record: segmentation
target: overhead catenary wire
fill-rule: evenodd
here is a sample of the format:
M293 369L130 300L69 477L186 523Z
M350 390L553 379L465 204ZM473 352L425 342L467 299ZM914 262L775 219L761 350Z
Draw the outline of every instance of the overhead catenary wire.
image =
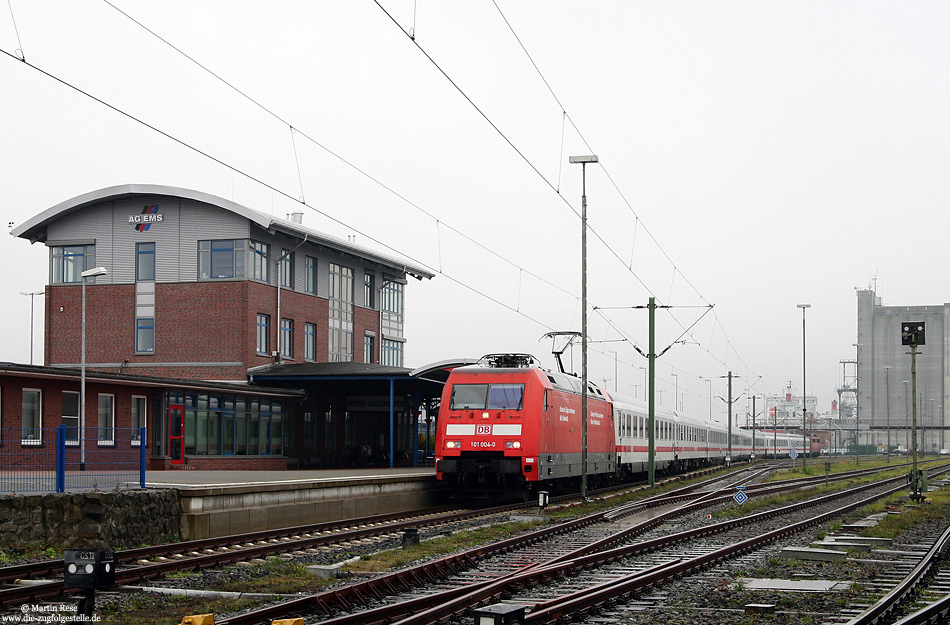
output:
M554 100L561 109L565 119L569 119L572 126L587 149L592 153L596 152L589 143L575 122L567 113L559 98L510 22L501 9L496 0L493 0L493 4L504 22L523 51ZM602 162L601 167L614 189L623 201L629 211L633 215L635 222L633 238L631 249L630 262L626 267L633 273L633 258L636 247L636 230L642 221L625 195L611 175L606 164ZM678 273L689 287L704 301L709 302L689 279L679 270L670 256L648 228L643 224L644 229L649 237L673 268L670 290L670 300L672 299L673 281ZM737 357L741 363L742 360L736 351ZM727 338L727 343L731 345L731 341Z
M519 265L450 225L445 223L423 208L325 145L293 125L268 107L178 47L141 22L117 7L108 0L102 0L108 5L168 46L274 118L289 128L293 137L299 135L325 151L332 156L436 222L437 233L440 227L445 227L499 259L509 264L539 281L566 294L574 296L574 294L560 286ZM422 48L415 39L411 37L416 46L426 57L482 116L505 140L521 157L550 187L556 191L560 199L579 217L577 212L559 192L559 186L552 185L519 149L515 146L474 102ZM594 228L589 228L595 237L620 261L619 255ZM650 287L633 271L631 265L631 273L637 280L651 295L655 295ZM300 180L301 194L300 198L291 198L299 201L309 208L317 210L304 202L302 178ZM567 113L563 111L561 120L569 120L580 136L580 131ZM410 34L399 25L386 10L376 3L405 34ZM444 273L441 259L438 273L448 276ZM550 91L554 95L546 80L544 80ZM300 177L299 162L298 163L298 178ZM295 158L296 160L296 147L294 143ZM374 237L370 239L379 242ZM321 214L327 215L320 211L316 211ZM639 217L635 217L639 223Z
M9 10L16 38L18 47L16 51L15 57L22 61L25 61L25 54L20 36L19 30L16 21L12 5L12 0L7 0Z
M515 263L508 258L454 227L414 202L362 168L296 126L272 109L240 88L146 25L118 7L108 0L103 1L129 20L238 94L280 123L291 129L294 134L308 141L328 154L409 206L433 220L437 228L444 227L472 244L542 283L574 298L574 294L555 283Z
M466 240L541 282L568 294L567 290L515 263L446 223L326 146L292 124L274 111L168 40L108 0L103 0L106 4L274 118L291 129L292 137L297 134L303 137L425 215L437 222L437 231L440 225L448 228ZM415 39L416 7L413 11L413 31L406 31L378 1L373 1L383 12L413 43L417 48L462 96L545 183L554 190L576 216L580 217L576 210L560 193L560 169L557 185L552 184L540 171L471 98L461 88L454 80ZM564 108L553 89L496 2L493 3L551 95L562 110L562 152L563 148L563 129L565 122L569 121L585 145L589 148L589 143ZM632 259L634 250L631 251L631 260L629 264L624 263L616 252L592 226L590 231L630 272L647 292L654 296L654 292L633 269ZM637 228L641 220L608 172L609 180L635 218ZM643 225L648 235L671 264L672 260L649 230ZM685 280L695 292L699 292L684 276ZM300 178L301 194L303 199L303 184ZM298 160L298 179L300 173ZM296 145L294 146L296 160Z
M89 99L199 155L212 161L294 202L303 205L333 222L349 229L388 250L431 270L458 285L494 303L515 313L547 330L554 330L549 325L527 314L443 271L438 271L423 261L418 259L327 213L294 197L289 193L187 142L153 125L37 66L18 57L7 50L0 49L0 54L22 62L26 67L43 75Z
M433 215L420 207L378 180L359 167L349 161L306 134L302 132L288 122L284 120L273 111L262 104L243 91L224 79L220 76L163 38L149 29L144 25L130 16L107 0L103 0L110 6L117 11L118 11L165 43L180 54L181 54L216 78L253 103L283 123L287 124L291 130L292 136L292 141L294 141L294 136L298 134L327 152L344 163L360 173L392 194L437 222L437 230L444 226L475 245L496 257L513 266L519 268L519 276L526 273L533 278L538 280L566 294L573 295L567 290L562 287L539 276L527 270L523 267L513 262L505 256L494 251L451 226L440 221ZM506 136L505 139L511 146L540 177L560 195L560 171L556 186L552 185L541 173L523 154ZM299 161L296 156L296 143L294 143L295 159L297 163L298 177L301 187L301 193L299 199L301 203L316 212L329 218L337 223L351 227L339 220L334 219L325 213L318 210L314 207L306 204L304 200L302 180ZM574 122L566 112L562 110L562 145L561 149L563 153L563 144L564 130L567 121L570 121L571 125L583 139L582 135ZM281 195L297 201L297 198L294 198L280 190L275 189L269 185L262 183L262 181L242 171L234 169L236 171L252 180L281 194ZM632 249L629 264L631 272L645 289L652 294L652 290L648 286L641 278L632 271L634 251ZM634 249L636 244L636 230L639 229L641 220L636 214L629 202L624 198L626 204L635 217L634 240ZM467 100L485 117L486 121L493 126L500 135L504 137L500 130L474 103L470 98L463 93ZM392 247L385 244L362 231L361 234L381 245L398 253L403 254L402 252ZM643 225L651 239L653 239L657 246L668 260L670 260L668 255L659 244L647 228ZM455 278L447 274L442 270L441 253L440 249L439 273L449 279L458 282ZM513 307L502 304L507 308L520 313L520 285L521 277L519 277L519 300L514 309ZM604 245L606 249L610 250L613 254L619 258L617 255L600 235L595 233L595 235ZM546 80L544 80L545 84L552 95L558 103L557 97ZM611 183L618 192L623 197L622 193L620 193L619 188L608 173L608 179L610 179ZM219 159L214 158L207 154L203 155L211 158L220 164L231 167ZM738 354L726 336L728 347L731 347L733 352L738 356ZM688 284L698 293L694 286L684 276L684 280ZM472 291L484 295L480 290L466 286L466 288L471 288ZM532 64L540 74L540 69L537 68L537 64L531 59ZM495 298L485 296L492 301L501 302ZM526 54L528 53L519 39L518 40ZM415 26L413 28L413 41L415 41ZM442 73L452 82L451 78L444 72ZM536 320L532 320L545 327L548 327ZM415 25L415 10L413 16L413 24ZM562 200L570 206L566 199ZM711 351L707 349L706 351L713 355ZM437 67L439 66L429 57ZM586 138L584 140L585 146L587 143ZM428 58L428 53L423 52ZM577 211L571 208L577 215ZM674 276L676 269L674 265ZM513 34L517 36L512 29ZM162 133L169 137L166 133ZM671 294L672 292L672 284L671 286ZM498 8L497 2L495 5ZM509 22L509 29L511 27ZM719 325L721 330L721 323Z
M528 166L554 190L559 194L560 178L557 185L553 185L540 171L457 83L423 47L415 38L410 38L415 46L425 57L476 110ZM595 152L574 121L566 111L556 94L497 3L493 0L493 4L510 30L544 84L587 148L592 152ZM632 262L628 265L622 261L619 255L593 227L588 228L611 254L625 266L647 292L656 297L655 293L633 269ZM607 170L602 161L601 165L613 187L638 222L642 221L633 209L631 204ZM675 279L676 265L648 228L644 225L644 229L660 251L673 268ZM378 0L373 1L405 35L409 34L381 4ZM683 275L684 281L702 298L702 293ZM672 319L683 328L683 324L671 314ZM568 203L574 213L579 217L576 210ZM736 351L738 361L743 361ZM672 297L672 282L669 295ZM727 344L731 344L727 336ZM713 354L706 348L707 353Z

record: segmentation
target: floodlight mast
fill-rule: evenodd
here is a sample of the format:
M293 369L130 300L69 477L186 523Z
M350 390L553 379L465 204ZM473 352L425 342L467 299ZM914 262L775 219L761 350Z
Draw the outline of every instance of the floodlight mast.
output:
M87 279L109 274L105 267L100 266L81 272L81 352L80 417L79 431L80 443L80 470L85 471L85 441L86 409L86 328L86 289Z
M597 155L569 156L569 163L582 165L582 201L581 224L581 283L581 292L582 324L581 336L582 344L582 446L581 469L581 498L587 500L587 470L588 448L588 376L587 353L588 349L587 322L587 211L586 184L586 164L599 163Z

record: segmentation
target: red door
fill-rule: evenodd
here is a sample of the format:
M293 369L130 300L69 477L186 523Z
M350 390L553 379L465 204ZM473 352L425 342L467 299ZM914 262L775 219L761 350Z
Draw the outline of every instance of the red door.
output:
M184 464L184 405L170 405L169 410L169 443L168 447L171 460L171 464Z

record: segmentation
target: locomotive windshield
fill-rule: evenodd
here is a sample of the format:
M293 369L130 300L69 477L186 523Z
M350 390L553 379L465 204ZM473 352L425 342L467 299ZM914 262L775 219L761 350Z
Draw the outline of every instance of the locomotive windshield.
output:
M454 384L452 392L450 408L455 410L466 409L476 410L493 409L521 410L523 404L524 384Z

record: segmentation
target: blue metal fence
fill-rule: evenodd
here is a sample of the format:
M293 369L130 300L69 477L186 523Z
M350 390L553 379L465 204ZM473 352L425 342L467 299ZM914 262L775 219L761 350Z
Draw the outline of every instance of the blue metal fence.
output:
M28 430L13 428L0 428L0 493L62 492L88 490L109 490L145 487L146 428L109 428L87 427L81 437L79 428L62 426L55 428L35 428Z

